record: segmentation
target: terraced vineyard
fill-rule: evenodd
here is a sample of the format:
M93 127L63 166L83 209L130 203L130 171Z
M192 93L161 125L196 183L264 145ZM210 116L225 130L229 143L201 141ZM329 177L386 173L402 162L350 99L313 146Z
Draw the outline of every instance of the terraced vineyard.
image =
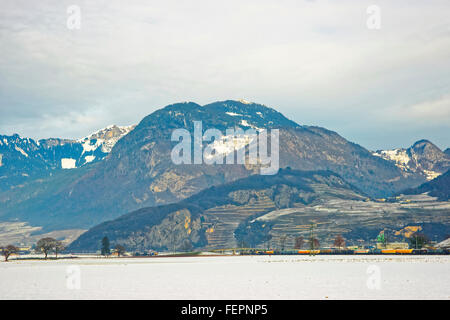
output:
M315 224L314 235L324 244L332 244L335 237L339 234L343 235L354 240L358 239L366 241L373 240L375 235L383 229L390 230L393 235L407 225L416 225L422 228L439 228L441 233L449 232L450 218L450 202L438 202L434 198L422 196L410 197L394 202L363 201L336 199L329 199L319 203L314 203L310 205L273 211L261 216L255 220L271 222L273 226L271 231L273 246L280 247L281 237L286 237L286 247L292 247L295 237L301 235L305 238L309 237L311 224Z
M217 207L207 210L205 213L208 222L205 223L208 229L207 236L208 246L207 244L206 249L216 249L237 247L238 245L234 236L234 232L240 223L253 216L258 215L258 216L275 209L275 204L269 197L264 197L254 202L254 203L242 206L229 205L225 206Z
M120 243L130 250L149 250L168 251L197 249L206 250L233 248L244 246L282 248L293 248L295 237L302 235L305 239L309 237L311 223L315 225L314 235L320 242L321 247L333 245L334 239L340 233L347 239L347 244L373 241L381 230L385 230L389 237L407 226L417 226L433 240L439 240L450 233L450 202L425 195L400 196L390 199L371 199L330 171L306 172L291 170L280 170L279 174L272 176L253 176L220 186L212 187L176 204L146 208L127 214L118 219L101 224L80 236L69 248L74 251L83 250L96 250L103 236L107 235L112 243ZM187 224L178 217L178 212L186 212L190 220Z

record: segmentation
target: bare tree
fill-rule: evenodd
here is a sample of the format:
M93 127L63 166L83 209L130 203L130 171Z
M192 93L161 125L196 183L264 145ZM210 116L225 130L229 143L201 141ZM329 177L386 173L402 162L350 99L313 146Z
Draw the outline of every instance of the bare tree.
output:
M280 247L281 251L284 251L285 250L285 246L287 238L287 235L282 235L280 238Z
M344 248L345 246L345 239L341 236L343 235L339 235L335 238L334 243L334 247L340 248Z
M241 240L239 243L240 248L247 248L248 246L248 244L244 241L246 240Z
M318 239L314 237L314 228L318 225L314 223L311 223L310 234L309 240L309 244L311 252L320 247L320 243Z
M54 247L54 248L56 259L58 258L58 252L64 251L65 247L62 241L55 240Z
M44 253L45 257L45 259L47 259L48 253L54 250L55 248L56 241L54 238L46 237L48 238L43 238L38 241L36 245L36 249Z
M8 261L8 259L10 256L11 255L19 252L19 249L13 245L9 245L5 247L1 247L0 250L5 258L5 261Z
M299 236L295 238L295 242L294 249L300 249L302 248L304 244L304 240L303 236Z
M140 253L144 251L145 243L145 237L142 232L132 232L129 238L130 243L131 241L132 247L135 251L136 252Z
M123 246L119 244L118 243L115 247L116 253L117 251L118 257L119 257L124 254L126 250L125 250L124 246Z
M180 249L183 251L187 252L192 250L193 249L193 245L192 245L191 241L190 241L187 239L185 239L182 244Z
M420 249L424 247L428 242L429 244L429 240L427 236L421 233L414 233L409 239L409 240L411 247L412 248L416 249Z
M315 250L319 248L320 247L320 243L318 239L317 238L313 238L309 240L310 251L311 250Z

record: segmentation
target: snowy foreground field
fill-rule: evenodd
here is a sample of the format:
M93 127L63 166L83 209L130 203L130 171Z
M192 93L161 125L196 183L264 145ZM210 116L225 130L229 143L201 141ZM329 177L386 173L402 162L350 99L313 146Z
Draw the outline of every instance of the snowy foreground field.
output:
M450 299L450 256L244 256L232 256L202 257L191 257L121 258L88 258L65 260L0 262L0 299Z

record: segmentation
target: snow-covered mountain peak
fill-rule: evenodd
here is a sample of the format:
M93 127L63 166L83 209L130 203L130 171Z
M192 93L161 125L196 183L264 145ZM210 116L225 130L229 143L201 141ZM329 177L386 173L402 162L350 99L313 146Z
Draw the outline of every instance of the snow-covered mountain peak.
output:
M99 161L103 159L109 154L116 143L124 136L134 129L135 126L120 126L112 125L99 130L81 139L76 140L55 138L43 139L37 141L14 134L10 136L0 135L0 165L2 172L6 172L8 176L12 175L19 176L30 176L36 173L40 173L56 169L73 169L90 163Z
M381 157L386 160L394 162L400 169L406 173L411 172L421 173L427 180L431 180L446 172L450 167L450 156L443 152L436 146L428 140L421 140L416 142L410 147L406 149L404 148L400 148L389 150L379 150L373 153L373 155Z
M111 125L99 130L98 130L83 138L78 140L83 146L83 153L88 152L95 150L100 147L103 153L109 153L117 142L124 136L134 129L136 125L127 126L123 126Z

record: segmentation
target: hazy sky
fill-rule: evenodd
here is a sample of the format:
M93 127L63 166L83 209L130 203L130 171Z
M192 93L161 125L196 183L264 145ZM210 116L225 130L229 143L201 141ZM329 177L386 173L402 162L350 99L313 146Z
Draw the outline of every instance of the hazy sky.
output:
M168 104L183 101L192 101L202 104L228 99L245 99L273 107L300 124L317 125L336 131L348 139L371 149L407 147L420 138L427 138L442 148L450 147L450 4L448 0L410 1L318 0L314 1L214 0L165 1L102 0L94 1L64 0L40 1L0 0L0 134L16 133L34 138L54 137L79 138L110 124L126 125L137 123L146 115ZM381 30L370 30L366 24L369 15L366 11L369 5L378 5L381 10ZM81 30L67 28L67 7L77 4L81 10Z

